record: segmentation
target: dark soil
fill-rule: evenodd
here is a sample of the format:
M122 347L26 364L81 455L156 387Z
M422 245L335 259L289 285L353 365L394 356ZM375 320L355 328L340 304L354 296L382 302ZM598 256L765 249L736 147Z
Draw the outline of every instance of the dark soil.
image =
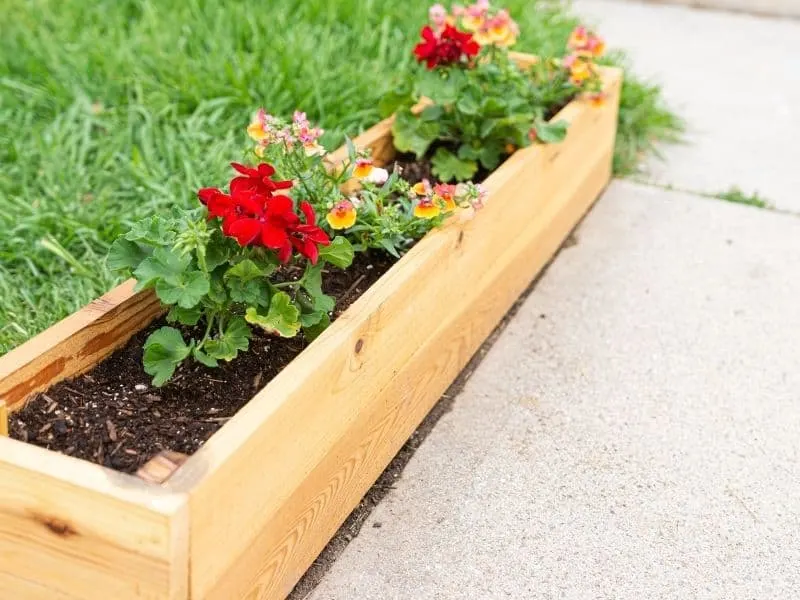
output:
M307 346L301 335L292 339L278 338L254 329L249 351L213 370L193 361L186 361L167 384L160 388L153 387L142 366L142 349L144 341L151 332L166 323L160 318L86 374L57 384L29 401L26 407L12 416L9 423L11 437L103 465L119 471L132 473L160 451L169 450L192 454ZM332 268L324 278L326 292L337 299L334 319L351 304L394 263L394 258L375 253L358 255L350 268L343 270Z
M432 165L431 158L440 145L434 144L431 148L421 159L417 159L413 153L398 153L395 157L393 165L389 167L392 171L396 167L401 167L401 177L413 185L427 178L432 183L439 181L432 171ZM471 180L475 183L482 183L492 172L480 166L478 170ZM501 160L501 164L508 157L504 156Z

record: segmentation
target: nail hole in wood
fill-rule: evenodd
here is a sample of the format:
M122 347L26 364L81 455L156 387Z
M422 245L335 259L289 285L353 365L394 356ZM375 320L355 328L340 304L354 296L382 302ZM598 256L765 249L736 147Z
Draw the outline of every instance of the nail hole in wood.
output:
M361 352L363 345L364 344L363 339L360 339L356 342L355 347L355 351L357 354Z
M460 231L457 239L457 243L459 246L463 242L464 232L462 231Z

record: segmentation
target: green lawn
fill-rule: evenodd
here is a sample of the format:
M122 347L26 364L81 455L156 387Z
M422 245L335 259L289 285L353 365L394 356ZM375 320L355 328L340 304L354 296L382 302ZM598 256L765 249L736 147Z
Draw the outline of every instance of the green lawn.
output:
M281 115L301 107L329 131L323 140L329 148L339 144L344 132L355 133L379 120L376 104L394 73L409 66L417 32L427 14L428 0L381 1L363 0L94 0L90 2L54 0L0 0L3 24L0 42L0 355L115 285L116 280L103 266L108 244L134 220L175 203L192 204L198 187L219 184L229 173L228 161L240 157L245 143L243 130L253 110L259 106ZM680 124L661 104L658 89L640 83L627 74L615 170L628 173L655 138L673 136ZM552 3L535 4L530 0L505 1L523 30L516 50L559 55L575 19Z

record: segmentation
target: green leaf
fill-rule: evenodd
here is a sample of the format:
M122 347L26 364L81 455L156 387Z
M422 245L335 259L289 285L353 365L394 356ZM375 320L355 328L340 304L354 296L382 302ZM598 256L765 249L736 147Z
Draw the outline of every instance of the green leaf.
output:
M496 168L500 162L501 157L504 153L504 149L501 142L487 142L481 149L479 156L479 159L482 166L488 170L492 170Z
M568 121L560 120L556 122L540 123L536 124L535 130L536 128L537 139L544 143L558 143L564 140L567 134L568 126Z
M435 121L441 118L444 113L444 108L440 105L432 105L424 108L420 115L420 119L423 121Z
M494 96L490 96L485 98L482 104L481 113L482 114L488 117L495 117L504 116L507 111L507 103L502 99Z
M474 116L480 114L480 98L477 92L473 88L469 88L462 96L458 98L455 105L457 110L465 115Z
M439 121L424 121L415 115L408 109L397 113L392 129L395 147L402 152L414 152L419 159L423 156L432 142L438 137L440 130Z
M348 240L342 236L336 236L328 246L320 246L320 259L339 268L346 268L350 266L354 257L354 251L352 246Z
M196 306L188 309L176 305L172 306L166 317L167 322L172 323L177 322L189 326L195 326L203 314L202 307Z
M300 318L300 324L304 329L313 326L317 324L325 317L327 317L327 313L322 311L314 311L310 312L305 312L301 313Z
M193 348L184 342L180 331L171 327L162 327L150 335L145 342L143 361L145 372L153 377L153 385L160 387L173 375L176 368L190 353Z
M205 274L199 271L192 271L187 273L183 273L180 277L160 279L156 284L156 294L163 303L168 304L176 304L183 308L189 309L197 305L210 290L210 285L209 280Z
M309 326L304 326L303 330L305 338L310 342L317 338L330 324L330 317L325 313L318 322Z
M311 298L313 307L315 311L321 311L326 313L332 311L335 306L335 299L325 294L322 290L322 264L320 263L315 266L308 266L303 277L303 288L307 291Z
M386 238L382 238L377 241L389 254L397 258L401 258L400 254L395 245L390 239Z
M171 245L175 239L175 234L172 230L172 223L159 216L152 216L147 219L135 223L125 237L128 241L136 241L155 246Z
M245 259L227 270L224 276L231 298L235 301L255 305L266 305L269 301L269 289L265 278L269 273L257 265L251 259ZM268 270L271 272L275 268Z
M462 143L458 150L458 157L462 159L471 160L476 160L480 157L481 151L480 147L476 148L466 143Z
M404 106L409 106L413 104L413 98L409 89L404 85L388 92L382 96L378 104L378 109L381 116L385 118L389 116Z
M195 360L208 367L212 367L213 368L218 367L218 363L217 359L207 354L202 350L195 347L193 350L192 354Z
M455 102L461 94L461 90L467 78L462 69L457 68L446 70L424 70L416 80L417 88L420 94L429 98L439 104L451 104Z
M133 274L137 282L136 291L152 287L160 280L178 281L189 266L192 259L188 256L182 256L166 248L156 248L152 255L141 262Z
M235 317L228 324L223 334L218 338L206 341L203 348L210 358L228 361L235 359L240 351L246 351L249 346L249 342L251 331L244 318L240 317Z
M432 158L432 171L441 181L445 182L453 180L462 181L468 180L474 175L477 170L478 166L475 161L461 159L447 149L439 147Z
M224 237L219 230L214 230L207 244L205 256L206 268L210 271L212 271L229 260L230 254L230 239Z
M299 317L300 313L299 309L293 304L289 295L284 292L278 292L272 297L267 315L260 314L255 307L248 307L245 316L246 321L260 327L266 331L285 337L294 337L300 329Z
M145 250L138 244L123 237L120 237L113 242L110 248L106 259L106 263L109 269L113 271L124 271L135 268L150 255L150 252Z

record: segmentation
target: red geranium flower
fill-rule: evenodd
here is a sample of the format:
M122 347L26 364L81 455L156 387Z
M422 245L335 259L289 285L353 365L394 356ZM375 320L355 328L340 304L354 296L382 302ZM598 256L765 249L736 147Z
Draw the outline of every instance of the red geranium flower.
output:
M259 164L256 168L247 167L238 163L231 163L231 166L244 176L234 178L230 183L230 190L231 194L248 191L262 194L268 196L278 190L284 189L288 189L292 187L292 181L273 181L271 178L275 171L274 167L268 164L264 163Z
M470 58L477 55L480 49L479 45L468 32L463 32L448 24L438 36L429 25L424 26L421 31L422 41L414 47L414 54L419 62L426 62L427 68L432 69L439 65L446 65L460 62L463 57Z

